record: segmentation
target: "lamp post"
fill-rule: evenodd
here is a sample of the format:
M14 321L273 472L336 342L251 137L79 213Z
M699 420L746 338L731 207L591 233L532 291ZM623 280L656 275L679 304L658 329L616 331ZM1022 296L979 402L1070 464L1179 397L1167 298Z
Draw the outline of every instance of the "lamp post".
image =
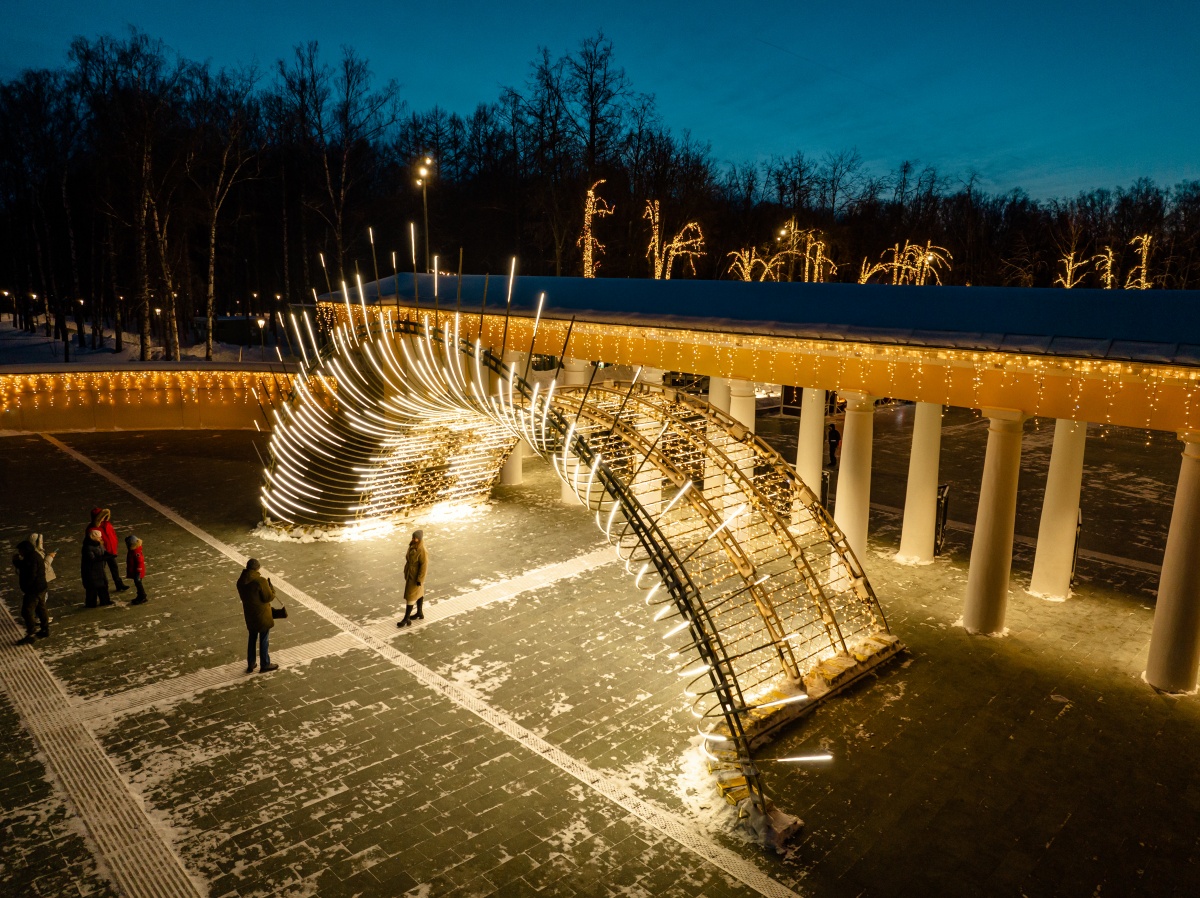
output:
M256 321L260 334L260 343L261 359L265 362L265 346L264 329L266 322L265 318L259 317Z
M157 332L160 343L164 345L165 349L165 341L163 338L161 322L161 308L159 307L154 308L155 318L155 331Z
M428 156L424 158L424 163L418 170L419 178L416 183L421 187L423 204L425 239L425 268L427 273L431 270L430 263L429 224L427 197L427 184L431 173L432 159Z

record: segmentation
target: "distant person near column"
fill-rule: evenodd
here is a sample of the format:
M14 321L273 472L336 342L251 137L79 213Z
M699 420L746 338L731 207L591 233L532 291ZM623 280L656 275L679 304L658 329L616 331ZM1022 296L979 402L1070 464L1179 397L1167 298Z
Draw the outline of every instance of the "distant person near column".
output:
M87 531L81 550L81 577L85 592L85 603L87 607L108 606L113 604L109 594L107 577L105 573L105 552L102 543L102 532L96 528L91 528Z
M271 605L275 597L273 587L268 579L262 577L260 561L252 558L248 560L246 567L237 581L237 589L242 602L246 626L248 631L247 660L247 673L254 673L257 647L260 673L278 670L278 664L271 663L269 655L269 634L274 625Z
M112 577L116 591L121 592L130 588L122 582L117 561L117 555L119 548L118 537L111 520L111 513L110 509L93 508L91 527L99 529L102 535L102 544L105 554L105 562Z
M136 596L131 604L136 605L143 604L148 601L143 585L143 581L145 574L145 566L142 542L136 535L131 535L126 538L127 553L126 558L126 575L133 583L136 590Z
M835 424L831 421L828 426L827 436L829 455L829 463L831 467L836 466L837 460L837 453L841 440L841 436Z
M404 597L406 606L403 620L396 625L400 628L409 627L413 619L423 619L423 583L426 575L428 559L423 540L423 530L417 530L413 534L407 551L404 572L405 582ZM416 608L415 614L413 613L414 603Z
M18 582L22 597L21 613L26 627L26 634L22 639L18 640L18 644L31 644L38 638L49 637L49 621L46 605L47 585L44 559L36 550L32 542L26 538L17 545L17 553L13 557L13 565L17 568ZM40 629L36 630L34 624L35 615L40 624Z

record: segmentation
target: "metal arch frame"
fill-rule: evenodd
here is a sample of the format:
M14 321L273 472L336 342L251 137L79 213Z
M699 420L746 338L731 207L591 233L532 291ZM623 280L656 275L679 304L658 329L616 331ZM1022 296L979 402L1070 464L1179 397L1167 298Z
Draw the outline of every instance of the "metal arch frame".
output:
M721 761L707 749L708 739L731 742L736 762L754 806L765 812L768 804L744 724L747 715L769 705L747 703L735 661L770 648L776 652L783 673L795 684L802 676L769 593L753 577L756 565L730 533L728 518L682 558L662 520L670 506L654 515L635 494L634 481L647 464L679 489L672 506L687 492L688 504L708 527L722 518L657 443L648 443L623 413L635 390L632 385L613 415L598 400L617 391L603 388L575 403L579 390L565 387L551 403L558 377L543 395L490 349L461 336L459 315L441 327L405 318L393 323L391 311L377 311L374 332L365 306L360 327L347 303L351 325L338 325L324 350L313 345L318 362L300 378L293 400L276 419L262 504L268 515L295 522L355 524L369 505L363 488L347 489L347 470L364 473L353 461L376 463L392 432L427 418L433 428L467 412L493 453L488 486L519 437L550 457L553 467L597 517L608 511L607 537L618 513L624 518L615 546L627 569L640 552L645 559L636 585L652 566L667 594L666 601L651 602L659 586L651 588L646 604L673 604L691 639L682 651L695 650L702 664L685 690L700 721L722 719L727 736L698 728L709 759ZM667 389L656 393L642 386L634 406L652 409L666 420L659 438L684 419L668 407L668 399L748 448L755 466L765 460L789 493L789 505L806 509L849 574L860 601L874 609L887 631L875 597L843 535L786 463L741 425L707 405ZM812 600L821 607L820 618L832 644L849 649L833 608L817 583L817 576L775 503L701 427L676 428L707 459L717 460L721 477L735 481L802 575ZM732 654L715 617L721 606L748 592L770 638L767 643ZM686 565L713 538L745 583L708 603ZM633 477L625 479L577 425L594 420L607 440L641 458ZM324 403L312 392L310 379L324 387ZM585 492L578 487L584 465L589 471ZM495 453L495 439L507 441L507 452ZM567 458L575 463L574 480L568 481ZM327 447L352 455L350 465ZM474 374L468 380L463 361L473 362ZM711 688L692 691L706 677ZM399 422L378 410L410 420ZM484 383L484 369L495 386Z

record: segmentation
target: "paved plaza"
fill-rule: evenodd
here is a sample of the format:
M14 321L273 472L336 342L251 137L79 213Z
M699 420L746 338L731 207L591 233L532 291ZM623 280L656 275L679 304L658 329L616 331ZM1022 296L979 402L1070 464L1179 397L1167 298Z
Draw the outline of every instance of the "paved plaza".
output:
M1158 695L1142 682L1157 575L1179 463L1179 445L1163 435L1094 427L1084 477L1084 537L1076 596L1059 604L1026 595L1053 422L1027 424L1007 635L971 638L956 622L960 616L987 422L958 409L945 417L942 479L953 484L948 552L928 567L895 564L911 424L904 407L877 413L871 546L865 563L892 629L910 649L899 661L813 712L760 754L769 793L808 826L786 856L763 851L744 836L705 773L663 633L587 512L559 503L559 485L542 461L527 459L523 486L496 488L490 504L463 514L419 519L431 554L425 621L409 631L395 629L407 532L352 542L271 541L253 532L264 437L242 432L23 435L0 438L0 538L7 547L36 530L60 553L51 590L52 638L18 649L16 577L5 574L0 621L0 895L610 895L1001 896L1192 895L1200 878L1200 699ZM109 506L121 536L134 531L145 543L150 604L85 610L78 582L78 546L90 507ZM245 630L234 584L244 556L259 557L290 612L271 634L278 673L245 675ZM760 418L760 431L787 454L795 439L795 419ZM832 763L798 768L769 758L829 750Z

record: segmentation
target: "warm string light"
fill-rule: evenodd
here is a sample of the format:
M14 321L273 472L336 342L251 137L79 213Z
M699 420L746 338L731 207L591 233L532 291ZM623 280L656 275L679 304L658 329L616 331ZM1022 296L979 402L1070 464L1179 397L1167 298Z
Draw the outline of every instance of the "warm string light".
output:
M802 377L811 382L815 372L827 389L860 389L869 393L969 407L985 402L1063 417L1104 421L1106 410L1105 393L1086 391L1086 378L1116 378L1123 383L1109 391L1125 401L1114 401L1109 417L1112 423L1138 428L1144 425L1144 411L1154 395L1155 426L1169 430L1178 429L1187 404L1182 390L1191 369L1176 365L1138 362L1102 371L1095 360L1014 352L994 352L745 334L736 335L682 328L650 327L577 321L571 338L574 357L602 358L623 366L645 365L665 370L785 383ZM561 349L567 321L542 318L536 352L553 355ZM532 332L532 319L513 317L510 321L510 346L528 347ZM505 316L486 314L484 344L498 346ZM989 369L997 372L996 391L984 394ZM341 304L325 304L334 319L347 314ZM477 333L479 315L463 316ZM373 323L378 313L369 311Z
M1149 263L1152 241L1152 235L1147 233L1133 237L1129 245L1138 247L1139 264L1132 269L1126 279L1125 288L1130 289L1146 290L1152 287L1149 276Z
M646 256L652 261L653 279L671 279L675 259L682 257L686 259L692 274L695 275L695 258L703 255L704 238L699 224L695 222L687 222L674 237L664 246L661 241L660 201L647 201L643 217L651 222L651 239Z
M596 188L605 183L606 179L599 179L587 190L584 207L582 230L576 244L582 248L583 278L594 278L599 265L594 256L603 252L605 246L593 237L593 219L611 215L615 208L596 195Z
M1092 261L1095 263L1104 289L1112 289L1116 286L1117 275L1114 251L1111 246L1105 246L1102 253L1092 257Z
M946 248L933 245L929 240L925 245L913 244L906 240L902 248L899 243L880 254L883 261L871 265L865 257L861 266L858 283L865 284L878 275L889 278L892 285L909 285L924 286L930 283L942 284L939 268L949 272L951 268L952 255ZM891 258L886 258L890 252Z
M1070 251L1060 259L1064 271L1056 277L1053 283L1067 289L1073 289L1081 283L1084 275L1083 270L1092 260L1077 258L1075 251Z

